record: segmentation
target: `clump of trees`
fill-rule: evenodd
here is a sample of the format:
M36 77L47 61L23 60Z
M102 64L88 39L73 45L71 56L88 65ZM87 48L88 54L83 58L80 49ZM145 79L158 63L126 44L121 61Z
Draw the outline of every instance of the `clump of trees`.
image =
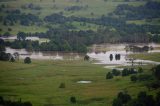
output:
M124 68L122 71L122 76L127 76L131 74L135 74L138 73L136 69L132 68L126 69L128 68Z
M120 71L116 69L112 69L112 73L114 76L118 76L122 73Z
M138 93L137 98L132 99L130 95L126 93L122 92L118 93L117 98L114 99L112 105L113 106L125 106L123 105L130 106L159 106L160 104L160 92L158 92L155 98L151 95L148 95L146 92L142 91Z
M27 101L28 102L21 102L21 99L20 101L16 101L6 100L1 96L0 97L0 105L3 106L32 106L32 103Z
M125 92L119 92L116 99L113 100L113 102L112 106L123 106L123 104L127 104L127 101L128 103L131 99L131 96Z

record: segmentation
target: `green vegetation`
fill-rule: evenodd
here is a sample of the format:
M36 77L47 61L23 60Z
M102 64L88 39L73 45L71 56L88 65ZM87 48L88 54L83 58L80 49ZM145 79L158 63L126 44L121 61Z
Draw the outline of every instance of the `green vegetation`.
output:
M30 64L31 62L31 61L30 57L26 57L24 60L25 65L26 64Z
M130 54L129 57L137 59L149 60L153 61L160 62L160 53L142 53L138 54Z
M69 99L74 95L76 98L76 105L96 106L100 105L103 106L107 106L105 105L111 106L113 100L116 96L119 91L127 90L130 95L134 97L141 91L146 91L150 94L155 94L158 90L154 90L148 91L143 82L139 82L133 83L130 80L130 76L123 77L119 76L113 78L109 80L105 79L106 72L110 72L112 70L105 69L99 65L92 64L89 62L80 60L74 61L40 61L33 60L31 64L24 64L21 60L13 63L0 61L0 84L1 82L0 91L0 95L7 99L17 100L20 98L24 101L29 101L35 106L41 106L51 104L58 105L73 106ZM79 84L76 82L81 80L89 80L93 82L89 84ZM143 68L145 73L151 74L150 70L151 66L147 66ZM61 82L65 83L65 89L58 88Z

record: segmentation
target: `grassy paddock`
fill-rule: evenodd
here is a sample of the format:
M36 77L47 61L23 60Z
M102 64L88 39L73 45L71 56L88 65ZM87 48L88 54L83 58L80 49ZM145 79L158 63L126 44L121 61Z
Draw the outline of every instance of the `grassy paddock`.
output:
M130 77L115 77L110 80L106 80L105 77L106 73L110 71L109 69L105 69L100 65L91 64L90 62L86 62L81 60L73 61L39 61L33 60L32 64L25 64L21 61L13 63L0 61L0 95L12 100L17 100L22 97L22 101L31 101L34 106L39 106L50 105L54 104L56 106L70 106L74 105L70 103L69 98L72 96L76 96L78 103L75 105L80 106L80 105L87 106L111 106L112 101L119 91L126 90L133 96L136 96L139 91L145 91L148 89L142 85L144 83L134 83L130 81ZM80 80L90 80L94 82L87 84L81 84L75 83ZM63 89L59 87L60 83L64 82L67 87ZM145 72L149 72L149 67L145 67ZM150 91L150 93L154 93L156 91Z
M150 60L158 62L160 62L160 53L142 53L138 54L133 54L129 55L129 57L141 59L146 60Z

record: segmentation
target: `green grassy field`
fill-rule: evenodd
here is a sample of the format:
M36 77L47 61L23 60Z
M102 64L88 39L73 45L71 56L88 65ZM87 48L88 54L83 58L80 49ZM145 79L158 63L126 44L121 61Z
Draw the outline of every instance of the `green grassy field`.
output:
M138 59L149 60L150 60L158 62L160 62L160 53L142 53L138 54L132 54L128 56L130 57Z
M53 2L53 0L15 0L11 0L7 2L0 2L0 5L4 4L7 7L3 10L12 10L17 9L21 10L22 13L31 13L37 16L38 16L43 20L45 16L50 15L54 13L58 13L61 12L66 16L71 16L84 17L95 18L99 17L103 15L107 15L109 13L113 12L117 5L122 4L127 4L137 6L145 4L145 2L140 1L142 2L137 1L133 2L124 2L124 0L109 0L106 2L103 0L81 0L78 2L75 1L77 0L55 0L55 2ZM9 26L4 26L3 23L0 23L0 27L2 31L0 31L0 34L3 34L8 31L7 30L8 28L12 28L12 31L9 32L13 35L15 35L20 31L33 33L36 32L45 32L48 28L45 26L45 21L43 25L39 27L34 25L30 25L29 27L22 26L18 24L17 25ZM78 22L74 22L73 25L74 26L79 30L88 30L86 29L96 30L98 27L98 25L89 25L88 27L88 22L87 24L86 22L87 26L79 26L79 24ZM72 6L80 6L84 7L87 6L87 7L84 11L84 9L77 11L66 11L65 9L66 7L70 7ZM28 9L22 9L21 7L25 5L31 4L31 2L34 6L38 6L42 8L39 10L35 10L27 8ZM0 12L0 16L6 16L6 13L4 12ZM53 24L52 26L54 26Z
M110 80L106 80L105 77L106 73L111 70L103 68L101 65L96 65L81 60L73 61L37 61L33 60L32 64L25 64L21 61L13 63L0 61L0 95L5 97L7 99L15 100L19 100L19 98L22 98L22 101L31 101L33 104L33 106L90 106L111 106L112 100L116 96L118 92L125 90L134 97L136 96L139 91L149 91L144 86L143 82L139 83L134 83L130 81L130 77L115 77ZM89 80L93 82L89 84L81 84L75 83L80 80ZM71 104L69 100L71 96L75 96L78 102L75 104ZM148 70L152 67L151 66L144 67L145 73L152 73ZM64 82L67 88L59 88L60 83ZM156 90L148 92L155 95Z

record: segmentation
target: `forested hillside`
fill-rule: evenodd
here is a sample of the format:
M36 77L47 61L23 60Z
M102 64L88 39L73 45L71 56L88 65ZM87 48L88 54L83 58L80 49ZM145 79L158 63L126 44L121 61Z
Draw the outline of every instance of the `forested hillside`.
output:
M6 0L1 0L0 13L0 26L1 24L0 32L1 36L16 36L17 34L22 32L24 34L21 36L37 36L41 38L46 38L50 39L50 42L39 44L36 48L30 47L35 50L50 50L71 51L86 52L86 46L96 43L113 43L130 42L137 43L156 42L160 42L160 35L159 37L160 29L160 2L157 0L95 0L48 0ZM14 47L15 42L7 42L7 45ZM27 48L20 42L21 47L16 48ZM29 42L32 47L36 42Z

